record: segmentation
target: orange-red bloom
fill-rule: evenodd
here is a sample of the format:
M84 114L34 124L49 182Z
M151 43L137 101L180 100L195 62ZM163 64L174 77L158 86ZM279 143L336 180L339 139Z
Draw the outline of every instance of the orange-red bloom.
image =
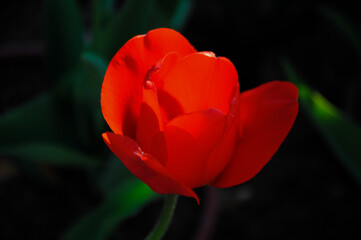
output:
M155 29L144 35L133 37L119 50L110 63L106 73L101 92L101 104L104 117L113 132L103 133L104 141L132 173L148 185L156 192L163 194L173 193L198 198L193 189L207 184L217 187L229 187L243 183L257 174L275 153L292 127L298 111L298 92L296 87L288 82L273 81L262 85L254 89L240 93L237 72L234 66L227 58L217 57L211 52L199 52L179 33L170 29Z

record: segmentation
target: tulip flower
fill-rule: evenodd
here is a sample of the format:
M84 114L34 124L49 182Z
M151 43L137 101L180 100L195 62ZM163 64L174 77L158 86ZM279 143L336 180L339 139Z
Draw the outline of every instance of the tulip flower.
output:
M179 33L170 29L162 28L150 31L146 34L133 37L118 51L111 61L106 72L101 93L101 104L103 115L112 132L103 133L103 139L112 151L132 173L157 193L166 194L177 194L192 197L199 201L194 189L208 184L215 187L224 188L241 184L254 177L274 155L289 132L295 120L298 110L298 90L291 82L273 81L240 93L237 70L231 61L224 57L217 57L213 52L199 52Z

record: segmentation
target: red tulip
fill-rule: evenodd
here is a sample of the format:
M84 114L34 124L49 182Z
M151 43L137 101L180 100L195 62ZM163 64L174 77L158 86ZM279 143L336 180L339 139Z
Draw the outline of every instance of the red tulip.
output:
M254 177L270 159L278 149L293 125L298 111L298 89L289 82L274 81L244 92L239 92L238 74L233 64L227 58L217 57L211 52L199 52L179 33L170 29L155 29L146 34L133 37L119 50L110 63L104 79L101 95L101 105L104 117L113 132L107 132L103 134L104 141L114 153L132 173L156 192L163 194L178 194L198 198L193 189L207 184L222 188L238 185Z

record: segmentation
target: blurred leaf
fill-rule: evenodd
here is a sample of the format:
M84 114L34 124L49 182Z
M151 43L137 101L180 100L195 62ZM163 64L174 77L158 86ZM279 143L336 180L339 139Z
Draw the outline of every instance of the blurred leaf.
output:
M361 38L360 31L352 25L352 23L344 16L336 10L330 7L325 6L321 7L320 6L320 11L323 16L328 20L334 24L340 31L350 42L359 52L361 55Z
M149 201L157 196L150 188L138 179L134 178L124 183L117 188L109 195L101 205L84 217L71 228L63 237L64 240L80 240L78 239L97 240L106 239L114 230L120 222L126 218L135 214Z
M2 154L14 156L22 160L30 161L36 163L43 163L55 165L59 166L82 167L92 169L96 169L101 163L100 159L93 156L87 155L69 147L57 144L46 142L34 142L36 143L21 144L10 146L0 146L0 153Z
M316 127L322 134L326 141L330 144L331 148L342 161L345 166L353 175L357 181L361 184L361 127L354 122L328 101L318 92L308 87L298 75L288 61L283 61L283 68L289 80L297 84L300 96L300 103Z
M77 64L73 69L73 70L63 75L60 80L55 89L55 95L58 101L65 105L70 112L65 117L72 122L74 127L73 136L82 147L91 147L90 145L93 139L91 135L92 131L91 113L90 110L91 106L87 104L90 86L86 84L84 70L81 64Z
M76 0L45 0L45 13L46 41L46 51L48 55L47 63L48 65L50 78L52 78L56 82L60 76L69 71L75 66L76 66L81 52L83 48L83 35L81 19L76 2Z
M104 195L108 195L110 193L120 184L128 180L134 176L130 173L130 172L117 157L113 154L112 153L109 159L106 163L105 167L102 172L98 181L98 184L100 188Z
M166 0L157 0L157 6L158 4L160 10L166 18L168 22L169 27L179 30L181 29L185 22L189 14L192 2L191 0L176 0L172 1Z
M84 62L85 63L91 66L91 68L94 68L95 70L95 74L97 74L99 78L100 77L101 77L101 81L97 81L94 83L100 85L102 81L106 71L108 65L105 59L104 59L100 56L92 52L84 52L82 55L82 59Z
M58 104L50 93L45 93L26 103L7 112L0 117L0 145L19 144L37 141L48 141L73 143L74 141L72 124L70 120L65 117L67 113L66 109L64 109Z
M114 10L114 0L92 0L92 9L93 13L92 15L93 19L92 20L93 30L93 34L95 35L99 34L99 30L104 27L111 16Z
M95 52L106 59L110 59L125 42L136 35L143 34L152 29L161 27L180 28L185 21L186 18L190 9L191 0L177 0L173 1L159 0L126 0L120 10L116 11L110 19L94 37L91 48Z
M104 130L106 125L101 112L100 103L100 94L101 86L107 66L107 64L104 59L92 52L87 51L81 54L80 63L74 66L72 70L61 77L59 83L57 84L54 92L57 100L67 107L70 112L66 117L71 120L74 127L73 135L77 137L79 143L84 147L93 148L92 144L99 142L97 139L101 139L100 135Z
M101 29L98 34L94 35L92 50L101 56L109 60L123 44L129 39L135 35L139 34L144 33L147 28L150 14L149 12L150 0L126 0L121 9L116 12L111 18L107 24Z
M100 99L100 95L101 87L103 80L107 67L107 62L102 58L94 53L90 52L86 52L82 54L83 65L85 76L85 82L83 86L80 85L77 91L81 91L81 89L87 88L86 105L89 106L92 117L95 133L100 133L104 131L106 125L103 117L101 112Z

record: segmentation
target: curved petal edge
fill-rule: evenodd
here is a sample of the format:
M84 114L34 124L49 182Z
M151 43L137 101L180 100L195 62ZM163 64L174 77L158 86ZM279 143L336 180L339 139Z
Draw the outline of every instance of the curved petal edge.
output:
M145 183L154 191L161 194L177 194L195 198L199 205L199 199L196 193L190 188L175 179L158 161L152 156L143 152L135 141L125 136L115 134L110 132L107 132L102 135L105 142L112 151L134 175Z
M159 28L150 31L144 35L138 35L132 38L122 46L112 59L106 72L102 86L101 95L101 106L104 118L114 133L128 136L134 139L141 102L142 85L148 70L170 52L176 52L181 57L187 56L197 50L189 43L187 39L178 32L174 30L166 28Z
M210 185L223 188L237 185L247 181L255 176L271 158L276 152L288 134L296 118L298 111L298 91L296 86L290 82L273 81L259 86L259 87L241 93L240 98L240 123L242 130L242 134L238 141L235 154L230 162L222 173Z

